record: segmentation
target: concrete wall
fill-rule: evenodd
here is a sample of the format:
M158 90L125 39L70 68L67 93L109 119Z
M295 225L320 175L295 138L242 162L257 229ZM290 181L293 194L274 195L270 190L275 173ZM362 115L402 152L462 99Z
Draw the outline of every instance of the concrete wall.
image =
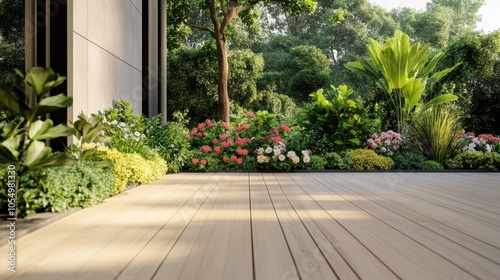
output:
M69 119L75 119L78 114L83 111L88 115L112 106L112 101L116 99L125 99L131 102L137 114L142 112L142 0L77 0L68 2L68 95L73 97L73 106L69 112Z

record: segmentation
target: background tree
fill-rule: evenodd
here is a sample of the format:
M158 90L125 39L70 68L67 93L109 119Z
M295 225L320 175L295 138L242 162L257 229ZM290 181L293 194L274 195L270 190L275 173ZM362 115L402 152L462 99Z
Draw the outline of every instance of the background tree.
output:
M180 7L182 11L176 19L169 23L175 26L181 24L185 24L193 28L208 32L214 38L216 43L218 68L218 74L217 78L218 84L218 116L220 120L229 121L230 117L230 104L228 90L228 83L229 67L228 58L230 54L228 51L228 29L235 18L239 16L245 24L251 24L258 15L257 10L253 8L259 3L265 4L272 1L253 0L204 0L190 1L184 0L184 4L189 3L192 11L194 7L199 9L201 14L209 18L211 23L210 25L199 25L189 21L188 15L184 12L188 9L183 6ZM297 15L303 12L313 12L316 7L316 1L312 0L287 0L279 1L277 0L272 2L280 3L289 12L293 15ZM177 14L173 10L171 14Z
M0 19L1 17L0 26L0 82L6 82L7 74L12 73L15 68L24 69L24 0L0 0Z
M439 6L443 7L447 7L451 9L452 13L451 19L453 24L450 28L450 36L456 36L472 31L477 27L477 23L481 21L481 17L479 13L480 8L485 4L485 0L432 0L427 3L427 10L432 10Z

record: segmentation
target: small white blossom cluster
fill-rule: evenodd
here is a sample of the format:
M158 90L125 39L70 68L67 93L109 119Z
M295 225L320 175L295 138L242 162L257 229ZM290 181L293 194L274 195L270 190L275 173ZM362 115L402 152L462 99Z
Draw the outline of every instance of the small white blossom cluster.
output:
M492 147L490 144L489 145L485 139L479 138L474 137L468 145L464 146L463 151L463 152L470 151L476 151L476 148L478 147L482 147L487 151L485 152L490 152L492 151Z
M110 124L117 127L121 130L123 140L127 140L140 141L146 138L146 135L142 134L138 131L134 131L131 129L135 126L132 123L130 126L123 122L118 122L116 119L108 123Z
M256 150L257 158L258 163L268 163L272 159L275 161L284 162L287 158L295 164L300 163L300 157L293 151L287 151L286 146L283 142L279 142L273 147L269 147L265 148L261 147ZM305 163L310 163L310 152L305 150L301 152L303 157L302 161Z

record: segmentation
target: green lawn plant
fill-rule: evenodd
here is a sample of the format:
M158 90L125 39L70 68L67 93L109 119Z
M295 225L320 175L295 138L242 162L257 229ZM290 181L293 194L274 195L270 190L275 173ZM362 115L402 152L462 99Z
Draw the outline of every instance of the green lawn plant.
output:
M385 94L395 112L397 120L397 131L404 134L415 110L425 111L432 106L441 104L458 99L455 95L449 94L443 94L426 101L425 90L431 88L449 73L455 69L459 64L441 71L435 72L436 66L445 53L439 53L432 57L429 56L430 44L422 46L417 42L412 44L408 35L396 29L393 38L387 39L383 45L370 37L367 47L370 59L358 57L357 61L346 63L346 68L375 82L378 88L382 90Z
M64 82L66 78L54 72L51 68L34 67L24 74L17 70L16 72L32 90L32 95L7 86L0 86L0 105L20 115L18 120L2 126L0 137L0 162L15 164L17 173L16 180L16 193L25 186L19 186L19 177L28 170L37 170L47 166L63 164L67 161L63 153L53 154L51 148L46 145L46 140L61 137L66 137L74 134L74 130L64 124L54 125L53 120L44 117L51 112L63 108L69 108L72 104L72 98L61 94L48 93ZM16 208L16 218L18 213Z

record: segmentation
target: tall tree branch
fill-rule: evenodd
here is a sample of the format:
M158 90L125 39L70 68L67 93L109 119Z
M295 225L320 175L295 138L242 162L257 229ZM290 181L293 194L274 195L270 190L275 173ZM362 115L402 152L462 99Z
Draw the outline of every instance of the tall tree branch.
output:
M225 5L225 0L219 0L220 2L221 9L224 15L225 14L226 14L227 11Z
M241 7L237 10L237 14L238 14L251 8L256 5L254 4L248 4L246 5Z
M184 22L185 24L189 26L200 30L209 32L213 37L215 34L214 30L211 29L205 26L198 25L193 23L188 22Z

